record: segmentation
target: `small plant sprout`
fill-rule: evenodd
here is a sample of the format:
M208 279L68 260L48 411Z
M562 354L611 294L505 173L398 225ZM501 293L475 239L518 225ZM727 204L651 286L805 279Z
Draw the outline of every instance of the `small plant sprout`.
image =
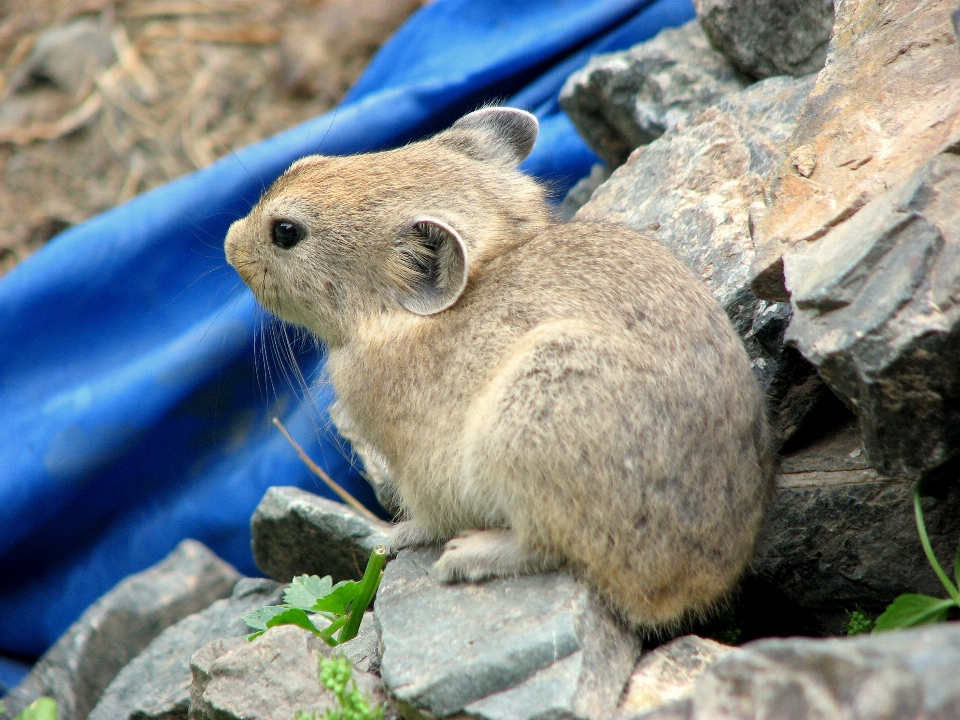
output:
M934 553L926 530L921 503L921 485L918 481L914 496L914 505L916 522L921 543L929 563L949 595L948 600L920 594L903 594L896 598L876 621L873 632L916 626L945 620L948 612L951 608L960 608L960 545L954 563L954 578L952 582L939 563Z
M319 682L334 694L338 708L330 711L321 719L316 713L308 713L301 710L295 713L294 720L384 720L384 710L382 706L372 708L369 702L360 691L352 677L352 663L343 656L334 658L319 658Z
M361 581L343 581L333 584L331 576L303 575L296 577L284 591L284 603L278 606L265 606L243 617L248 626L258 631L247 637L251 641L264 633L268 628L286 624L296 625L312 632L333 647L356 637L364 613L375 595L379 585L386 558L386 547L379 544L371 554ZM318 627L315 621L318 616L328 622Z
M845 624L845 632L849 636L871 632L874 626L874 622L870 615L859 607L850 612L848 620Z
M34 701L20 712L13 720L57 720L58 716L58 706L56 700L49 697L41 697ZM7 708L0 701L0 716L6 716L8 713Z

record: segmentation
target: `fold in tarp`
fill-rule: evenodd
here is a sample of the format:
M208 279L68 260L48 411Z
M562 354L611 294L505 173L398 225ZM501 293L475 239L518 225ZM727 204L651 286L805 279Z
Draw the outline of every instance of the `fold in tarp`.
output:
M250 551L249 516L269 485L295 485L330 497L268 421L277 415L318 463L368 505L375 502L343 442L332 430L325 412L333 394L322 379L322 357L311 341L267 318L223 258L222 242L230 222L246 214L264 188L296 158L310 153L345 154L397 146L440 130L466 112L492 100L534 111L542 121L541 137L523 169L550 183L558 197L596 161L555 102L563 79L595 53L625 48L694 17L688 0L439 0L423 7L386 44L337 110L225 158L212 166L157 189L65 232L0 280L0 653L30 657L43 652L93 601L125 576L157 562L185 537L199 539L246 574L257 574Z

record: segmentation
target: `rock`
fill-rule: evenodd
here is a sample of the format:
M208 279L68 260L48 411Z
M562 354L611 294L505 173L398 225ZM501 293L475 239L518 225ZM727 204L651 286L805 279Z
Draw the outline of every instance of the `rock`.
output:
M598 187L609 179L612 171L608 166L602 163L597 163L592 166L590 174L577 182L568 192L563 201L557 210L557 214L561 220L570 221L579 209L590 200L593 194Z
M123 580L91 606L41 658L24 680L3 698L12 717L40 696L52 697L58 702L58 720L84 720L114 677L129 660L135 656L166 628L230 594L240 575L198 541L185 540L161 562Z
M14 85L45 81L51 83L60 91L72 96L80 95L91 87L96 74L117 61L111 37L100 23L88 18L80 18L66 25L51 27L41 34L15 80Z
M189 661L194 680L191 685L189 719L194 720L291 720L299 710L323 718L328 712L338 709L336 698L318 679L318 660L323 657L332 657L336 651L310 632L292 625L270 628L264 635L251 642L239 637L216 640L197 651ZM354 670L353 678L360 690L373 705L383 704L385 698L378 677Z
M916 629L845 638L817 639L796 638L763 640L751 643L717 661L696 682L690 699L642 716L646 720L716 720L741 720L776 717L785 720L874 720L880 718L902 720L960 717L960 623L952 622Z
M89 720L147 720L153 718L167 720L185 720L188 714L191 682L190 658L197 650L216 640L245 636L251 631L241 617L262 606L278 604L281 600L281 585L270 580L245 578L238 581L230 598L217 601L201 612L191 615L165 630L119 672L104 692L89 716Z
M381 659L380 642L380 629L375 619L372 611L367 611L362 619L357 636L353 639L337 646L337 650L351 660L354 665L360 672L379 673Z
M613 167L620 165L634 149L655 139L692 112L711 106L726 94L740 90L750 83L751 79L743 76L721 55L712 49L698 23L694 20L681 27L662 31L654 39L641 43L626 51L593 57L584 68L569 77L559 96L560 104L590 146Z
M386 543L390 524L372 520L342 503L331 501L294 487L270 487L251 517L253 554L257 566L264 574L281 582L289 583L293 577L303 574L330 575L335 582L347 579L360 580L370 554L377 545Z
M382 632L381 672L386 688L407 720L423 712L440 719L463 712L474 718L609 718L631 671L640 645L637 636L625 630L601 604L588 587L564 572L483 582L443 585L429 575L427 569L440 553L437 549L404 550L388 565L375 604L375 615Z
M777 171L772 184L769 212L757 219L757 253L753 267L753 288L759 297L771 300L788 300L782 273L782 256L790 247L815 244L833 228L847 222L867 203L920 170L960 129L960 58L950 16L957 4L952 0L919 0L892 4L876 0L840 3L828 60L804 106L788 144L788 156ZM803 161L797 165L795 159L798 151Z
M625 695L618 708L618 717L628 717L655 709L666 704L689 696L695 680L718 659L736 648L694 635L687 635L675 639L642 656L631 676Z
M785 275L795 312L786 337L816 366L822 379L858 414L867 462L883 474L915 473L936 467L960 452L960 272L960 132L918 172L872 200L851 219L832 230L813 245L795 247L784 256Z
M751 213L764 203L767 176L779 165L796 116L815 79L780 77L767 79L720 101L716 106L688 117L648 146L639 149L593 195L592 199L578 212L577 218L621 222L651 234L671 249L708 285L745 341L755 373L769 399L780 441L786 440L822 393L822 384L811 367L795 350L784 345L783 336L792 313L788 304L758 300L750 288L750 270L754 252L751 236Z
M826 632L841 633L848 612L858 606L877 615L901 593L912 592L941 596L944 591L927 561L918 538L913 509L914 476L883 477L866 465L856 422L849 423L797 453L784 457L781 463L776 492L752 562L753 571L802 606L815 612ZM934 550L943 562L953 557L960 541L960 487L952 486L941 499L925 498L923 502L926 524Z
M791 0L776 2L765 0L693 0L699 21L714 47L729 59L741 72L758 79L779 75L802 76L819 71L824 65L834 23L834 0Z

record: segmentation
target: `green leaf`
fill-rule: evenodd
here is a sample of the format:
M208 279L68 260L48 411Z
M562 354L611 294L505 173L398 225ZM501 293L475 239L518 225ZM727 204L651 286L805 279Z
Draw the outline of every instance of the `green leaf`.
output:
M334 585L331 591L323 597L319 597L310 609L317 612L325 611L333 614L337 616L345 615L350 605L355 598L359 583L355 581L342 581Z
M877 618L873 632L916 626L945 620L948 610L956 604L951 599L945 600L929 596L917 594L902 594L894 602L888 606L884 613Z
M251 613L242 617L249 627L262 631L268 627L267 622L278 615L286 611L288 608L281 606L264 606Z
M312 622L306 612L298 608L290 608L272 618L266 622L267 629L281 625L292 624L306 629L320 636L321 632Z
M14 720L57 720L57 704L54 699L47 697L41 697L25 708Z
M329 594L332 589L332 579L329 575L322 578L315 575L301 575L293 579L291 583L284 591L284 603L288 606L305 610L312 610L317 600Z

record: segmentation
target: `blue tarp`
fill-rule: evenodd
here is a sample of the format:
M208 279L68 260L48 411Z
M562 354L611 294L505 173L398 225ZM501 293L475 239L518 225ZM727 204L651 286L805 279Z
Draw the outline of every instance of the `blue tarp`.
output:
M221 242L231 221L246 214L264 188L294 159L309 153L344 154L397 146L440 130L466 112L493 100L534 111L541 120L541 137L523 169L549 182L559 196L597 160L560 112L556 98L564 78L595 53L625 48L694 17L690 0L438 0L422 8L386 44L337 110L225 158L212 166L157 189L65 232L0 280L0 654L34 657L50 645L89 604L127 575L157 562L185 537L199 539L246 574L257 574L249 547L249 516L269 485L295 485L329 496L268 421L276 415L327 471L368 504L375 501L324 415L332 393L321 381L322 357L294 332L269 321L224 259ZM310 385L312 401L303 399L290 365L289 346Z

